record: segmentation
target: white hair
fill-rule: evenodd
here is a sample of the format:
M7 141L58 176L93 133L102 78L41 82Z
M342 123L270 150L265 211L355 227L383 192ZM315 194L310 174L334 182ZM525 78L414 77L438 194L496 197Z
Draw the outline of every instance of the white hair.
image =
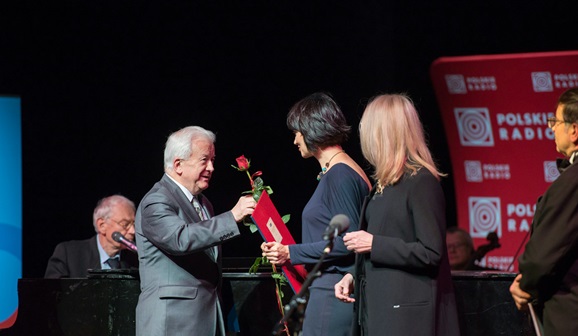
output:
M214 133L199 126L187 126L173 133L169 136L165 146L164 155L164 167L165 171L172 170L173 168L173 162L175 158L188 159L192 154L192 144L194 140L201 138L211 141L211 143L215 143L216 137Z

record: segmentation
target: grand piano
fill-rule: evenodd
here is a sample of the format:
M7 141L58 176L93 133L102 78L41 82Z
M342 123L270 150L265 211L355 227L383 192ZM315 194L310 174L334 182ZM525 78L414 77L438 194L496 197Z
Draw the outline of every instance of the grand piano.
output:
M0 336L23 335L103 336L107 335L128 336L135 335L135 309L140 290L137 272L121 272L115 270L92 272L88 278L76 279L20 279L18 283L19 310L17 320L11 328L0 330ZM462 336L479 336L508 335L535 336L531 321L526 313L517 311L509 293L509 287L515 276L513 273L491 272L475 272L461 271L452 274L455 289ZM228 335L248 336L270 335L281 318L275 296L275 285L270 275L265 272L254 274L245 273L246 269L225 268L223 288L223 310L225 315ZM290 288L286 288L284 301L285 305L293 295ZM290 331L299 330L296 320L291 319Z

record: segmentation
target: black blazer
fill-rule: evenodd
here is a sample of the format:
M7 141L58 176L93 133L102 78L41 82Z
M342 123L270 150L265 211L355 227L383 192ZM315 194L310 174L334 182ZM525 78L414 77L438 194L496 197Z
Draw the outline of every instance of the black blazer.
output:
M532 226L531 237L525 246L525 250L519 259L519 270L522 275L519 288L529 293L537 300L537 315L543 314L544 335L578 335L578 320L575 315L578 310L578 179L578 164L575 163L565 169L561 174L550 186L537 203Z
M439 182L425 167L412 176L407 173L396 185L384 187L382 194L376 194L374 188L363 205L360 220L360 229L365 230L373 235L371 253L356 254L356 286L355 284L357 321L354 325L353 335L388 335L459 336L459 323L445 241L445 201L443 192Z
M100 259L96 239L96 235L86 240L76 240L59 243L56 247L48 262L44 278L80 278L87 277L88 273L88 269L101 269ZM127 250L122 250L120 258L121 268L128 269L134 269L138 268L138 258L137 254Z

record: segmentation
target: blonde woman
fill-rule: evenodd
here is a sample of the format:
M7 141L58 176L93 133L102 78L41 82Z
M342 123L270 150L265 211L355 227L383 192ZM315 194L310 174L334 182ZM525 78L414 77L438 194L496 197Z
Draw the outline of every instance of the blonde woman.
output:
M335 286L335 296L344 302L354 302L358 306L354 329L362 335L435 335L446 336L459 335L458 319L445 242L445 200L439 181L441 173L437 169L425 142L423 128L413 104L406 95L379 95L369 103L364 112L360 126L360 138L363 155L374 168L373 178L377 181L362 208L359 231L347 233L343 240L347 249L356 252L355 272L346 274ZM351 296L355 287L355 299Z

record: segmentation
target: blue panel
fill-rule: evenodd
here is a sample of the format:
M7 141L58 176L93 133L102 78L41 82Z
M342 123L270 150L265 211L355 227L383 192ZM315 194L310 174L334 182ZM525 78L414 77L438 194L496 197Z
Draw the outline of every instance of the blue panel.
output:
M3 323L16 312L18 303L17 290L17 281L22 275L22 156L21 133L21 116L20 97L0 97L0 268L3 274L0 278L0 326L7 327Z

